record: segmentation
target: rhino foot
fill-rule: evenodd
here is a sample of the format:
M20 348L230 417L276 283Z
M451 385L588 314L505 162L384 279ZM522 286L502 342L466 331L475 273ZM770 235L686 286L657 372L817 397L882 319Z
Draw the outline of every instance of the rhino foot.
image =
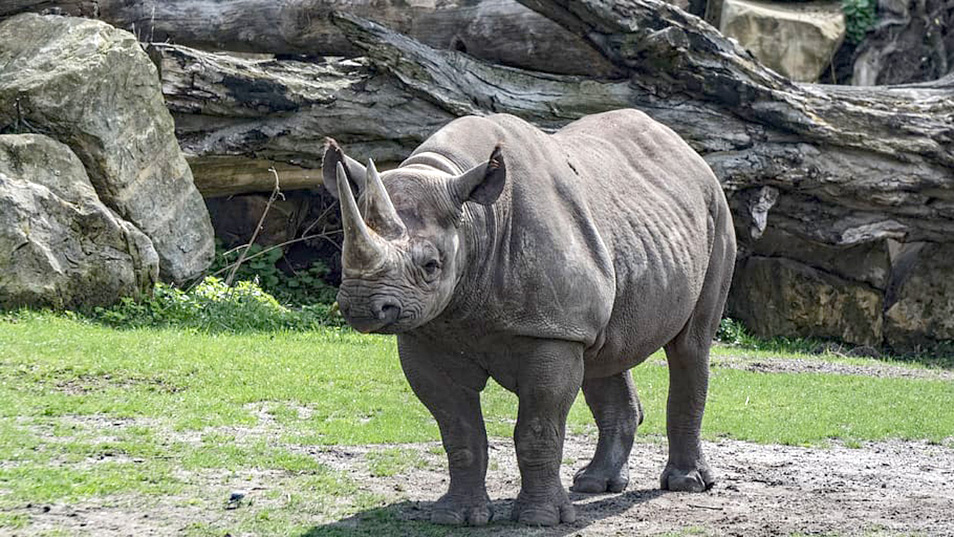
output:
M522 524L536 526L551 526L563 523L571 523L576 521L577 517L575 508L564 492L561 500L549 502L532 502L518 497L514 504L511 519Z
M628 468L625 464L619 469L615 471L597 467L591 462L590 464L576 473L570 490L574 492L585 493L621 492L627 487L629 479Z
M669 464L661 475L660 487L664 490L690 492L702 492L709 489L715 484L716 480L708 466L704 465L689 469L681 469Z
M485 494L483 498L466 499L445 495L434 505L431 515L431 522L436 524L449 525L466 525L479 526L486 525L493 517L490 500Z

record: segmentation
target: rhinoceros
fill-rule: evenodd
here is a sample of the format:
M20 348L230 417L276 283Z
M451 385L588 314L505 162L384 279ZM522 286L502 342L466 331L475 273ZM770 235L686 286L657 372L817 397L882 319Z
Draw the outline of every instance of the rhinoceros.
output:
M519 397L514 437L522 488L512 507L514 521L541 526L575 521L576 512L559 477L567 415L581 387L599 431L595 455L575 476L570 490L591 493L624 490L629 480L627 462L643 412L629 370L663 347L670 367L667 424L670 456L659 481L663 490L706 491L715 481L701 448L700 430L707 393L709 349L721 317L734 266L736 247L731 217L722 188L705 162L675 133L637 110L621 110L583 117L551 135L510 114L455 119L432 135L395 169L379 173L371 160L366 167L346 155L333 139L326 142L322 173L325 186L339 199L344 233L339 309L349 324L361 332L396 334L400 361L411 388L437 421L451 474L448 491L433 506L431 520L437 523L482 525L493 517L485 483L488 445L479 397L490 377Z

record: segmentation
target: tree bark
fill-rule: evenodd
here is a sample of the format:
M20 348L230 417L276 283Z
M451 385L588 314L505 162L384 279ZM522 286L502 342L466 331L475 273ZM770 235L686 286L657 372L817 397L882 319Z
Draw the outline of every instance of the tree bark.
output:
M338 25L369 59L321 63L245 60L218 56L169 45L155 45L162 58L163 85L185 149L196 156L251 155L308 168L320 166L321 140L328 134L353 147L352 152L386 162L398 162L425 137L455 116L496 112L513 113L551 130L588 113L629 106L640 108L678 132L706 158L736 202L747 202L746 190L773 187L781 193L771 210L774 224L823 244L847 246L881 239L947 241L954 236L954 107L951 78L928 84L895 87L861 88L795 84L764 68L701 21L663 4L648 1L616 3L644 7L635 21L632 12L604 13L605 20L626 20L640 28L664 27L632 39L641 47L623 47L628 35L607 27L585 32L619 67L631 70L630 80L600 80L527 72L483 63L453 51L438 51L350 15L338 17ZM758 220L745 208L740 214L758 237Z
M899 294L909 279L912 255L935 249L917 246L924 242L952 242L954 224L954 77L916 85L865 88L796 84L763 67L703 21L654 0L619 1L611 6L594 0L576 2L528 2L593 44L626 77L601 79L531 72L484 63L459 52L436 50L352 15L336 15L335 24L366 57L349 61L305 62L227 58L169 45L156 45L168 101L176 116L183 145L198 161L223 155L278 161L309 169L320 166L321 138L334 135L355 155L395 164L439 126L458 116L507 111L551 131L583 115L621 107L638 107L683 136L708 162L722 182L732 205L743 253L739 277L778 287L777 273L799 293L767 296L772 292L740 284L733 300L735 313L755 323L771 314L745 293L782 304L809 295L804 307L815 311L827 300L829 316L795 322L805 311L785 311L786 323L762 324L762 334L823 335L878 346L886 333L901 334L896 341L919 341L895 306L911 298Z
M611 65L590 46L555 23L512 0L442 0L410 2L399 0L234 0L227 2L211 0L161 0L145 1L111 0L10 0L0 7L0 20L23 11L51 12L99 19L134 33L143 41L175 43L201 49L298 56L356 56L359 52L331 21L331 12L345 8L354 15L373 20L436 48L459 50L491 62L546 72L608 76L616 73Z

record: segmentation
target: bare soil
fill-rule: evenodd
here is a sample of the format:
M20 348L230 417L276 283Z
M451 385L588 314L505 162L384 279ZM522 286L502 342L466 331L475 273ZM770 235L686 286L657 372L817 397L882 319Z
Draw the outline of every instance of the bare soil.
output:
M767 373L819 373L866 376L881 378L897 378L939 380L949 381L954 379L954 370L934 368L918 368L873 361L867 365L798 358L770 358L754 357L741 354L737 355L712 357L712 367L722 367ZM659 365L666 365L663 360Z
M755 444L731 440L707 442L704 449L721 479L711 491L698 494L662 492L658 488L658 476L667 458L664 439L649 437L636 442L630 462L632 480L627 491L617 494L586 495L570 493L580 518L574 523L552 528L525 528L508 522L512 500L519 490L519 476L511 440L492 439L487 485L494 503L495 521L481 529L448 530L447 534L491 536L514 535L522 536L711 535L753 536L802 534L954 536L954 448L920 442L891 441L868 443L855 449L836 444L825 449ZM346 473L360 484L361 490L385 498L382 505L339 520L318 516L307 535L381 534L412 535L423 531L419 521L427 521L431 505L447 486L446 463L437 443L400 445L410 462L393 477L371 476L368 453L396 446L357 446L308 449L321 462ZM190 476L189 480L206 479L223 493L223 504L212 512L174 497L119 500L91 500L75 505L30 506L31 526L11 534L32 535L55 529L70 535L179 535L194 522L213 522L229 515L223 492L238 484L246 489L246 501L267 503L269 489L282 489L282 476L264 472L232 482L222 476ZM596 444L594 435L567 437L562 478L569 486L574 472L585 464Z
M519 489L519 476L511 441L493 440L488 485L497 519L479 535L559 536L570 535L614 536L619 535L689 534L750 536L830 533L835 535L882 534L954 535L954 449L920 442L895 441L868 443L856 450L839 445L824 449L758 444L728 440L704 445L710 462L721 477L714 489L700 494L663 492L658 487L658 477L666 461L666 442L637 442L630 459L631 479L629 489L619 494L589 495L570 493L580 517L576 523L554 528L522 528L507 522L512 501ZM406 475L369 480L380 491L400 489L411 500L391 506L399 519L427 520L430 502L438 498L446 486L445 472L429 467ZM563 482L570 485L574 471L586 464L595 446L595 437L569 436L563 455L574 463L563 465ZM318 455L331 465L360 472L342 461L355 458L351 451L332 450ZM359 514L335 525L361 529L363 517ZM422 456L435 456L422 449Z

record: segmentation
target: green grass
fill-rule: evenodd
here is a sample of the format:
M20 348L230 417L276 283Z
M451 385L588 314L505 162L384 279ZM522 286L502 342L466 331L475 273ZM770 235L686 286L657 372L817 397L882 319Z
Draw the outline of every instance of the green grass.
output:
M366 456L369 462L369 468L370 472L373 477L388 477L401 474L412 468L422 468L426 466L424 460L420 458L416 451L398 448L390 448L381 450L369 452Z
M0 505L0 529L28 527L30 515L15 510L28 503L74 502L84 499L154 496L219 513L230 489L262 475L288 493L189 526L187 535L259 534L299 527L304 533L318 521L359 513L389 513L382 496L368 492L341 472L317 463L307 450L333 445L407 443L439 440L436 424L408 387L399 366L393 338L363 335L332 328L306 333L210 334L169 329L118 330L72 318L49 315L0 316ZM855 447L864 441L891 438L949 441L954 435L954 382L819 374L769 374L714 367L703 434L710 439L727 437L756 442L822 446L836 438ZM632 371L647 415L639 434L664 435L668 375L660 354ZM516 397L491 382L482 399L490 435L510 436L516 415ZM363 461L373 476L397 476L421 465L411 452L398 447L373 450ZM569 429L574 432L593 431L592 419L580 397L570 412ZM806 356L802 358L870 363L870 359ZM746 355L785 358L786 353L745 350ZM714 354L740 352L720 347Z

